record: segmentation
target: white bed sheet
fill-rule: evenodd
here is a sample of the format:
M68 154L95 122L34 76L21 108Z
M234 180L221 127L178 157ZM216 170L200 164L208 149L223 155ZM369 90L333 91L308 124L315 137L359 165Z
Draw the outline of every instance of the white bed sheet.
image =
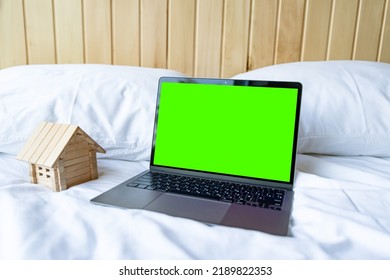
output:
M279 237L259 232L219 226L210 226L194 221L141 210L127 210L90 204L89 200L95 196L147 168L149 162L143 161L137 162L109 159L99 159L98 163L100 175L99 179L82 184L60 193L54 193L47 188L29 183L27 163L15 160L13 156L0 153L0 259L7 259L390 259L390 159L367 157L353 157L298 155L294 206L291 219L289 237Z

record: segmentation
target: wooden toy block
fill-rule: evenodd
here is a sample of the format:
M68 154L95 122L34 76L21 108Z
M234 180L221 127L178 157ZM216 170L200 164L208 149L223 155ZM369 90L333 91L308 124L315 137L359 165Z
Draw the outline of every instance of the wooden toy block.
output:
M45 122L38 126L17 156L17 159L26 161L30 163L29 171L31 182L44 185L49 187L54 191L62 191L81 183L98 178L98 174L96 152L105 153L105 150L83 131L80 127L73 125Z

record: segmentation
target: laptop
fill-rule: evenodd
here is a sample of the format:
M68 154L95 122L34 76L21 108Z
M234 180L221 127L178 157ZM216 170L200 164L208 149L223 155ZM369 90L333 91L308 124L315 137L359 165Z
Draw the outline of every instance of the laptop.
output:
M297 82L285 82L227 79L171 77L162 77L159 81L150 163L149 169L92 199L93 203L108 205L130 209L143 209L173 216L196 220L210 225L214 224L260 231L277 235L287 235L290 216L292 208L296 152L302 85Z

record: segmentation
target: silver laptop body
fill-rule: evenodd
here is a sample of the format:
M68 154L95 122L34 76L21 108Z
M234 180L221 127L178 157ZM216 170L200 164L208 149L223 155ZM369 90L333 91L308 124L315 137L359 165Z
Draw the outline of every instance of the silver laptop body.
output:
M206 223L256 230L278 235L287 235L290 216L292 208L297 139L302 89L302 85L297 82L260 81L221 79L170 77L164 77L159 80L157 104L149 169L92 199L94 203L130 209L142 209L195 220Z

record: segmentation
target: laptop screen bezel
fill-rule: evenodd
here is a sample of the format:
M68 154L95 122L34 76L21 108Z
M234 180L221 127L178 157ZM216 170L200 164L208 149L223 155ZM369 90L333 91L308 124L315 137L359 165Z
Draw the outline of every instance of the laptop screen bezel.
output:
M151 154L149 167L151 171L157 171L198 177L228 181L247 184L251 184L265 186L292 189L294 183L297 148L299 126L299 122L302 93L302 84L298 82L286 81L276 81L254 80L232 79L204 78L172 77L160 77L158 84L158 91L156 103L155 115L153 133ZM221 85L244 86L266 87L283 88L292 88L297 89L297 94L296 111L294 131L292 155L292 160L290 172L290 178L288 182L273 180L248 177L236 175L230 175L212 172L194 170L182 168L158 165L154 164L155 142L157 130L160 101L161 86L163 82L182 83L189 83L204 84Z

